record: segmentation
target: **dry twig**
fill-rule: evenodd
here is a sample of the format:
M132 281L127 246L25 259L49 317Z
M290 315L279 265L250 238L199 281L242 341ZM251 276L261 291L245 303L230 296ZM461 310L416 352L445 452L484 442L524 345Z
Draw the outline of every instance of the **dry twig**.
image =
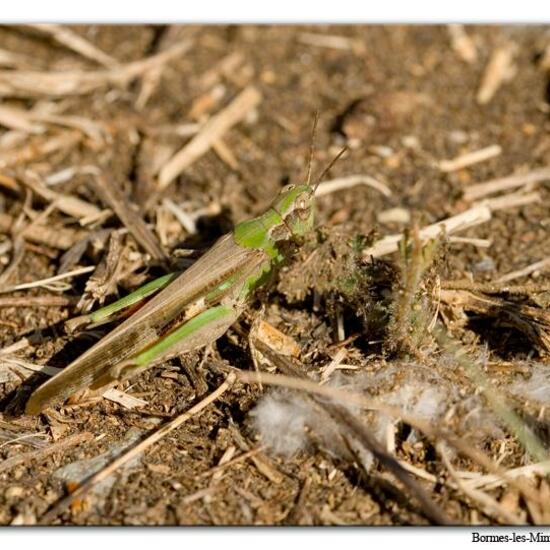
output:
M209 119L196 136L168 161L159 174L159 189L164 189L187 168L203 155L233 126L239 122L253 109L261 102L261 96L258 90L251 86L242 91L231 103L220 112Z
M260 446L252 449L246 452L243 452L242 454L231 460L226 461L222 463L221 462L216 466L198 475L199 479L200 478L218 474L230 467L236 464L243 462L248 459L253 457L264 450L264 446Z
M506 471L505 475L501 476L493 474L485 475L481 475L472 479L465 480L464 485L475 489L479 488L492 489L507 484L509 480L518 478L538 475L539 476L544 476L550 474L550 460L540 462L512 469Z
M18 465L27 463L39 459L41 460L50 455L62 451L66 451L66 449L92 439L94 435L89 432L74 434L60 441L54 443L46 447L25 453L19 454L13 457L7 459L0 463L0 473L4 472Z
M88 235L87 231L71 229L64 227L47 226L40 224L34 224L25 228L22 234L23 239L32 242L45 245L56 249L67 250L71 248L75 243L83 239ZM8 234L15 223L15 219L11 216L4 213L0 213L0 232Z
M8 297L0 297L0 308L13 307L27 307L31 308L36 307L64 307L77 305L78 297L74 296L42 295L40 296Z
M123 87L127 85L134 79L188 52L193 43L189 40L185 40L156 55L111 69L94 71L10 71L0 70L0 97L26 97L30 98L47 97L58 97L88 94L108 86Z
M39 134L43 133L45 129L43 125L36 124L29 120L29 116L25 116L26 112L15 108L4 105L0 105L0 125L12 130L19 130L26 133L35 134Z
M500 155L503 149L499 145L495 144L479 150L467 153L459 156L451 160L443 160L438 163L440 170L444 172L453 172L490 159Z
M87 40L81 36L72 31L68 28L57 24L30 24L26 26L52 37L54 40L86 58L96 62L109 68L114 68L120 65L118 61L98 48Z
M72 131L68 131L52 137L45 137L41 136L33 139L26 145L22 147L16 147L3 151L0 155L0 168L8 168L23 164L25 165L36 160L50 155L59 151L70 149L82 140L82 136L80 132Z
M491 194L509 190L518 187L547 180L550 180L550 167L544 168L528 172L524 174L516 174L501 178L494 179L467 187L464 192L464 199L470 201L482 198Z
M12 69L25 70L31 68L35 66L33 63L34 59L32 59L23 54L17 53L3 49L0 49L0 67Z
M199 86L202 89L206 89L211 87L221 80L222 77L226 77L234 72L244 63L245 59L244 55L241 52L237 51L229 54L223 58L211 69L207 71L200 77Z
M484 223L491 219L491 211L486 205L480 205L442 221L422 228L419 232L419 236L422 242L435 238L443 231L448 235L464 230L479 224ZM364 258L378 257L398 251L399 243L403 238L403 234L395 234L384 237L369 248L363 251Z
M469 37L464 28L464 25L460 24L449 24L447 27L451 40L452 47L462 60L470 64L477 62L477 49L474 41Z
M391 196L392 193L388 186L367 175L354 175L325 181L319 184L316 190L315 195L318 197L337 192L358 185L365 185L375 189L387 197Z
M39 280L27 283L23 283L2 289L0 293L5 293L39 287L43 287L47 288L51 287L51 284L62 280L90 272L94 270L96 266L85 266L65 273Z
M460 490L476 503L480 505L480 508L485 514L498 520L501 518L505 519L506 523L517 525L521 525L525 523L516 515L507 510L493 498L479 490L466 485L453 467L444 446L440 444L437 448L448 471Z
M332 49L347 50L352 50L354 47L354 43L353 39L344 36L332 35L317 33L301 33L298 37L299 41L304 44Z
M493 53L486 68L480 87L477 93L477 102L482 105L487 104L493 97L503 83L511 79L515 75L516 69L513 62L517 48L514 43L509 42L503 46L496 48Z
M530 295L545 292L550 292L550 283L515 285L508 284L507 281L503 282L495 281L486 283L480 282L476 282L469 280L458 280L456 281L441 281L441 288L452 290L463 290L476 291L488 294L517 294ZM522 270L512 273L514 279ZM550 259L547 265L550 267Z
M523 206L542 200L538 192L524 193L519 192L517 193L512 193L498 197L487 199L485 199L479 203L488 206L492 212L493 211L513 208L516 207Z
M39 196L50 202L55 202L56 208L62 212L68 215L78 219L99 215L101 211L98 207L73 195L64 194L52 190L44 185L36 175L27 170L26 173L19 176L21 182Z
M506 283L512 280L526 276L538 271L543 271L550 268L550 257L544 259L529 265L519 270L513 271L498 278L495 282L498 283Z

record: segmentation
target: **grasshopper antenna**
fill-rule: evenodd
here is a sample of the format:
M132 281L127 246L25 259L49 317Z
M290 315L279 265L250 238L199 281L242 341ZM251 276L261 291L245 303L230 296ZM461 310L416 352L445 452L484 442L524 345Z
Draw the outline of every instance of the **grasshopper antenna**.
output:
M313 189L314 193L317 189L319 185L325 176L334 165L340 158L348 149L349 148L345 145L331 161L321 174L313 187Z
M312 168L312 164L315 146L315 139L319 117L319 110L316 110L311 134L310 143L310 147L308 163L307 176L307 181L306 185L310 185L311 180Z

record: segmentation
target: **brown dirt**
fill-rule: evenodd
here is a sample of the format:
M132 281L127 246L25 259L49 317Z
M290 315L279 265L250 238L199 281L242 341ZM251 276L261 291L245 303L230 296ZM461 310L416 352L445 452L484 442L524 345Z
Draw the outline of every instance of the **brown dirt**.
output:
M525 464L526 452L492 412L474 417L472 399L483 409L476 385L445 347L418 348L418 353L398 354L386 331L392 284L399 277L390 259L379 260L351 296L333 283L353 270L349 243L361 235L370 239L403 230L403 225L377 223L377 213L397 206L411 211L423 226L461 212L469 206L461 194L468 185L550 164L548 75L538 63L549 38L545 27L473 27L465 29L477 44L478 60L468 65L451 46L447 28L436 26L277 26L73 27L74 31L124 63L151 55L186 37L194 41L191 51L169 62L144 109L135 108L142 81L138 79L125 88L105 88L82 96L41 100L62 103L62 113L106 123L109 141L101 146L85 138L74 148L1 170L0 175L17 177L28 168L44 177L71 166L99 165L138 206L145 220L159 227L156 207L164 197L199 208L215 203L222 213L202 220L193 240L173 222L164 249L206 247L235 224L265 210L282 185L303 180L307 165L310 131L316 109L320 114L314 165L318 174L344 144L351 149L330 171L329 178L365 173L387 184L393 192L389 198L368 187L357 187L318 199L316 235L266 292L262 292L240 321L216 345L204 363L202 351L153 369L124 385L128 392L149 402L146 408L131 411L105 400L53 410L34 419L17 413L19 404L42 379L35 376L25 384L16 378L0 384L0 433L41 434L48 443L88 431L94 438L67 450L2 471L0 461L0 524L36 522L68 489L56 473L63 466L102 454L121 442L131 427L146 433L167 418L190 407L199 398L201 383L188 374L196 369L211 391L222 382L224 365L253 370L246 334L259 315L301 345L301 361L314 372L334 358L335 318L343 311L346 336L356 336L347 346L346 362L359 368L341 383L382 396L415 379L455 395L448 427L509 469ZM377 465L369 476L329 449L319 434L312 445L291 457L264 454L271 467L267 472L250 459L226 468L218 480L200 475L217 465L227 448L236 447L235 456L260 442L249 414L264 392L239 383L219 401L153 447L101 494L97 493L60 514L54 522L69 525L264 524L427 524L420 505ZM526 206L495 212L491 220L460 235L492 240L488 250L464 244L447 244L435 268L426 275L426 292L434 289L434 279L485 282L550 256L550 187L538 184L539 200ZM193 122L189 114L199 98L217 85L225 94L202 118L219 111L247 85L254 85L263 95L257 110L225 134L222 140L239 164L233 169L212 150L191 165L162 195L155 189L154 165L163 163L189 139L159 130ZM452 331L475 358L486 353L485 375L498 387L531 373L533 361L548 367L543 350L508 323L468 311L468 322ZM62 322L76 313L68 307L0 307L0 346L5 347L27 336L32 343L17 355L30 362L61 367L91 345L92 339L71 341ZM400 424L397 435L397 457L438 477L436 482L422 482L449 519L460 524L507 522L487 512L461 491L448 486L449 475L437 455L433 438L409 437L411 428ZM96 64L28 28L0 28L0 48L27 56L35 68L49 71L98 69ZM516 44L515 73L485 106L477 103L476 94L492 51L509 40ZM62 252L45 245L30 245L9 281L10 285L56 275ZM499 156L446 175L435 163L494 144L503 148ZM489 493L527 523L549 517L544 509L538 517L510 487ZM522 417L531 420L546 445L548 414L540 403L509 397ZM54 187L100 205L85 174ZM0 186L0 211L18 217L26 195ZM205 87L205 76L234 51L242 54L242 63ZM346 37L344 49L307 44L306 32ZM34 450L22 440L1 445L1 460ZM55 211L48 216L49 226L79 229L77 220ZM122 278L119 288L121 294L160 269ZM452 459L456 470L482 471L479 466L458 455ZM29 110L36 100L7 98L5 103ZM82 276L65 295L81 295L87 276ZM53 293L42 288L8 294L26 297ZM91 265L103 256L88 252L77 265ZM31 215L43 213L46 203L33 197ZM127 254L144 252L127 236ZM118 218L109 217L103 228L121 228ZM544 496L547 482L536 481L532 489ZM532 281L549 283L548 274L534 273ZM208 495L189 496L211 486ZM62 131L48 126L49 135Z

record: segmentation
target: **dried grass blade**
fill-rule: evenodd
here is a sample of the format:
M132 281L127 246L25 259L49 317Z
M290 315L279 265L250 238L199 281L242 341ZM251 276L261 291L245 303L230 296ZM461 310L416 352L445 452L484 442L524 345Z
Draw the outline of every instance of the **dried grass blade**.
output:
M94 179L93 187L102 202L113 210L123 224L134 237L139 245L143 247L155 260L165 261L168 258L162 249L158 240L154 234L148 227L140 216L132 209L127 200L113 181L107 179L104 174L100 174Z
M543 270L550 269L550 257L544 259L537 262L531 264L519 270L513 271L509 273L502 276L495 281L497 283L506 283L512 280L526 276L537 271L541 271Z

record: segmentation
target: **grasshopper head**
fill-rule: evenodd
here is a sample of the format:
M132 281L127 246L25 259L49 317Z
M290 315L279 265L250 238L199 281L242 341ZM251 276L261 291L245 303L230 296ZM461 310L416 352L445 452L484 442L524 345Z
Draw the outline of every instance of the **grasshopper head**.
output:
M299 237L305 235L313 228L314 220L314 188L309 185L287 185L282 189L272 205L272 209L276 211L282 218L283 222L272 227L271 236L274 240L285 240L294 237Z

